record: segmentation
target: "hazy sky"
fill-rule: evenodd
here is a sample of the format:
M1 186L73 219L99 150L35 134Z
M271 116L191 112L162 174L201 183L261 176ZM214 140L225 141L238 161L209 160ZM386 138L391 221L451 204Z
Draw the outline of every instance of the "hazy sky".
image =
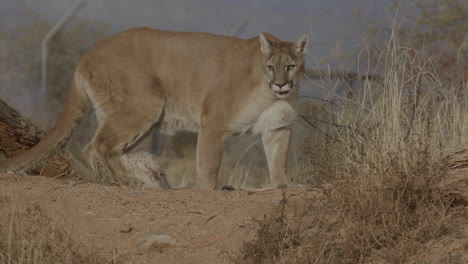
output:
M307 67L318 69L339 69L340 65L356 65L357 58L362 46L363 32L369 27L372 18L385 18L384 6L393 0L86 0L68 23L73 23L79 20L85 20L91 23L105 23L111 26L111 34L128 28L145 26L168 30L205 32L226 35L243 19L247 22L237 36L243 38L248 38L256 36L262 32L269 32L284 40L294 41L303 34L308 34L310 38L307 60ZM76 0L0 0L0 27L12 30L17 27L31 22L31 13L52 23L56 22ZM319 90L305 87L304 92L316 95ZM352 66L346 70L357 70Z
M303 34L309 34L311 39L308 62L316 67L324 67L318 64L326 58L333 67L339 64L336 59L347 53L355 54L361 48L362 33L368 25L369 18L383 15L383 5L390 0L251 0L96 0L86 0L70 23L77 19L82 19L104 22L111 25L112 33L131 27L146 26L169 30L190 31L200 31L218 34L228 34L243 17L247 23L237 36L247 38L255 36L262 32L269 32L285 40L293 41ZM11 29L29 21L24 11L26 7L51 22L57 21L61 16L76 0L0 0L0 24Z

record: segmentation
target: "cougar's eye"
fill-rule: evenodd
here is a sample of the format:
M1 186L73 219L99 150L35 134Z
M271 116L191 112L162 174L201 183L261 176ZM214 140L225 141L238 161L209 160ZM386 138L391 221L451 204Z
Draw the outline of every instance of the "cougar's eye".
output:
M274 71L275 69L275 67L270 65L267 65L267 67L269 70Z
M296 65L289 65L286 67L288 72L289 71L290 71L295 68Z

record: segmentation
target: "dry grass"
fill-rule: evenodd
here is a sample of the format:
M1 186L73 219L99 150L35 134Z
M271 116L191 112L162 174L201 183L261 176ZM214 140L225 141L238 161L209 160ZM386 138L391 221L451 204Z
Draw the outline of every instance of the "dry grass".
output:
M364 82L358 93L341 97L331 90L328 102L321 105L326 111L321 117L324 122L311 122L317 135L310 138L304 145L300 163L304 164L308 177L299 176L319 186L323 193L323 201L312 200L300 208L287 208L283 203L277 211L263 222L256 241L245 244L241 255L236 259L235 263L408 263L425 241L442 236L447 231L446 220L450 217L449 202L435 185L446 173L446 149L468 145L468 84L463 80L440 80L435 68L437 57L427 57L423 52L399 46L393 38L385 49L380 50L375 61L384 79L379 83Z
M24 210L21 210L11 207L7 217L1 219L0 230L0 264L65 264L80 263L86 264L107 263L98 259L94 253L90 250L89 246L73 241L66 232L56 227L53 222L42 210L40 206L31 206ZM3 208L9 207L2 203Z
M237 189L242 188L248 189L255 188L268 187L270 183L264 150L259 136L244 135L237 137L232 137L226 142L221 165L218 181L219 186L229 185ZM181 142L182 136L176 136L176 140L171 139L160 156L158 157L158 161L167 175L172 187L192 187L196 185L196 139L185 139L192 142ZM171 153L175 150L179 150L179 154Z

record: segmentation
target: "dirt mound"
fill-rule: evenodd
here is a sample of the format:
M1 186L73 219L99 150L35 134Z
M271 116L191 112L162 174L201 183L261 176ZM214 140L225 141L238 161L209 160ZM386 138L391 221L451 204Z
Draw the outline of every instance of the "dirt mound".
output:
M258 222L281 202L282 194L280 190L271 190L258 192L240 191L205 191L189 189L161 190L100 185L67 180L59 180L35 176L18 176L10 174L0 176L0 216L1 226L7 227L13 214L29 216L24 212L38 210L50 220L47 224L68 234L69 238L85 247L94 254L94 258L109 263L143 263L229 263L229 254L242 246L243 242L253 239L259 226ZM150 233L159 233L169 237L176 241L173 246L148 248L139 246L139 241ZM304 190L291 190L291 192L300 192Z
M77 263L232 263L233 257L238 255L245 242L254 241L262 232L267 218L284 205L285 196L289 205L298 205L312 202L321 203L321 192L326 190L300 188L286 190L240 191L209 191L189 189L161 190L102 185L71 180L62 180L33 176L19 176L12 174L0 175L0 228L0 236L25 240L24 233L36 233L42 229L42 240L47 239L54 240L41 246L44 250L54 248L54 243L64 252L71 255L70 260ZM439 240L426 242L419 252L414 253L413 263L466 263L468 255L468 209L464 203L457 203L452 207L449 221L452 225ZM0 242L0 259L7 254L13 254L4 240ZM458 179L456 186L466 183L468 173L458 172L453 178ZM457 197L463 197L457 189ZM11 235L16 232L23 232L19 235ZM19 223L23 223L23 231L21 227ZM72 263L64 261L58 263Z

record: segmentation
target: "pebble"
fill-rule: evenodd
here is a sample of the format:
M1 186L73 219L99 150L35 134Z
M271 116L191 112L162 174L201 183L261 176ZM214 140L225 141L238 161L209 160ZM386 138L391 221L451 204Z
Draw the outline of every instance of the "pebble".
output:
M72 186L76 186L77 184L77 182L75 181L71 181L67 184L71 187Z
M190 213L203 215L206 215L206 213L202 210L191 210L187 212Z
M145 234L142 236L137 240L137 244L138 248L145 250L157 250L162 252L163 250L164 249L177 245L177 241L168 235L157 232L152 232Z
M244 227L248 226L248 223L246 223L242 221L238 221L234 223L236 224L240 227Z
M134 228L130 225L124 225L120 227L119 226L119 231L122 233L130 233L133 229Z

